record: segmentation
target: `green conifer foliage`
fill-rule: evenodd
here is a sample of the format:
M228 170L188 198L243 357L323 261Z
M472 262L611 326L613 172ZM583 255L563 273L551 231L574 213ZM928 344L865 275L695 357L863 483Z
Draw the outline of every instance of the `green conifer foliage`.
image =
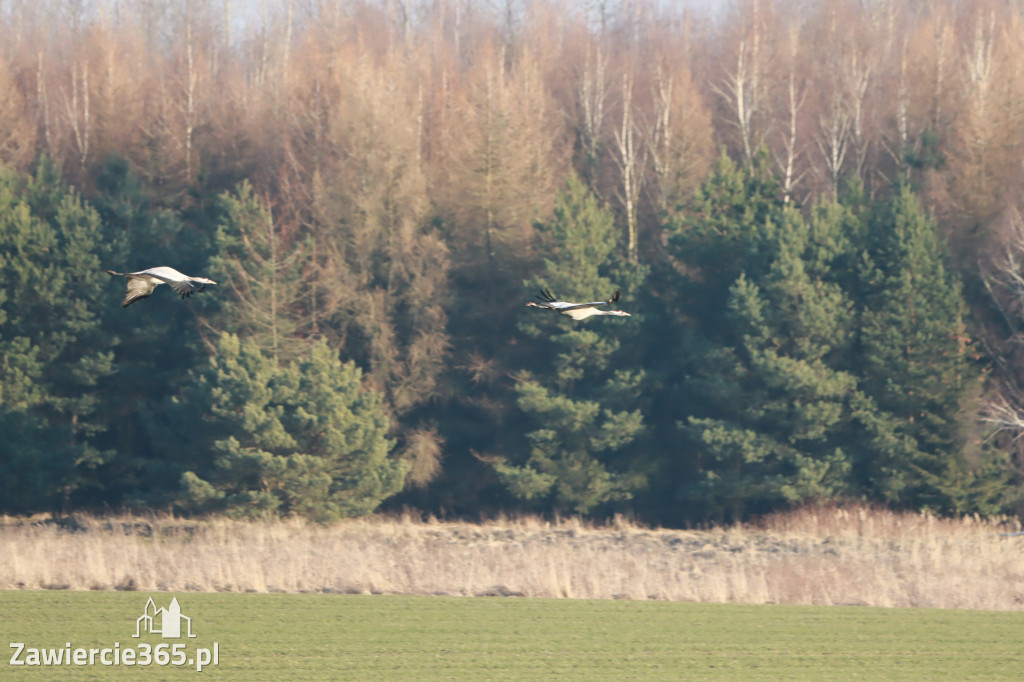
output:
M851 456L844 438L857 388L856 376L837 367L850 349L854 316L853 304L834 275L835 264L848 256L849 242L845 236L845 213L817 206L809 220L781 199L764 163L745 170L724 161L695 200L696 207L676 228L673 252L685 274L680 289L697 297L681 302L683 313L693 322L682 336L680 406L690 406L692 416L680 423L694 449L692 478L678 482L679 495L698 502L710 515L738 515L805 500L837 497L848 491ZM711 306L704 297L720 300Z
M241 342L235 335L223 334L217 342L217 351L206 368L194 374L194 382L177 406L198 417L195 468L183 474L184 505L193 508L224 508L233 515L257 515L265 513L297 514L318 520L367 514L402 487L409 464L388 457L393 443L387 436L388 420L379 394L362 388L362 373L353 363L342 363L323 340L313 345L309 353L286 366L278 365L252 342Z
M737 167L723 151L708 180L695 194L685 211L669 232L669 244L678 264L684 268L686 277L674 284L682 286L681 297L687 310L686 315L696 314L706 317L723 313L729 289L741 272L763 271L766 266L764 249L773 247L771 239L773 223L769 218L780 210L779 187L770 170L766 151L757 155L749 172Z
M780 251L759 286L742 275L730 289L729 318L734 334L734 345L721 350L734 359L712 384L729 388L717 395L708 396L726 418L693 418L690 423L693 436L703 443L714 464L710 468L706 493L714 497L724 492L724 499L717 501L732 511L817 498L830 498L844 492L850 461L838 436L844 421L849 418L848 402L856 387L855 377L830 367L830 353L843 348L851 314L849 303L836 285L810 276L802 262L808 233L798 215L788 210L780 230Z
M859 362L863 369L863 387L868 398L859 411L870 445L860 469L868 488L894 504L948 511L963 511L962 507L992 506L988 494L977 495L980 489L992 490L991 477L1003 478L990 453L972 464L967 461L964 407L976 393L982 373L971 359L974 352L967 328L967 311L958 277L945 264L945 250L936 233L935 222L926 216L909 186L903 184L870 222L867 248L859 268L864 309L861 317Z
M597 317L578 323L549 311L531 311L519 326L537 348L537 354L548 359L539 373L522 372L517 379L516 404L526 417L529 452L520 465L501 463L495 467L508 489L519 498L548 508L585 513L614 500L628 498L642 483L640 474L631 468L628 447L644 430L643 416L632 397L643 378L643 370L632 370L619 341L629 333L619 328L635 320ZM545 286L565 300L596 300L610 296L619 286L626 306L646 274L640 267L616 263L617 232L611 214L601 207L579 179L573 176L557 199L552 221L536 226L545 257L543 273L526 283L530 295Z
M112 373L112 352L104 337L97 312L108 276L100 268L101 237L99 216L61 182L58 168L43 160L33 178L21 178L6 168L0 169L0 415L4 436L0 440L0 476L9 495L0 494L0 509L31 511L66 501L90 480L89 473L111 455L98 446L95 438L106 428L97 383Z
M167 396L178 394L190 369L207 360L198 319L213 318L225 294L223 282L183 301L164 285L157 288L151 297L123 309L124 278L112 278L102 270L133 271L165 264L191 275L203 275L222 282L207 269L216 223L202 212L181 213L178 209L159 205L155 198L157 191L141 182L127 161L111 156L96 179L97 193L90 202L100 215L104 240L99 295L103 334L102 345L114 352L113 373L103 381L103 415L110 427L102 437L103 446L115 454L95 475L94 494L86 502L90 505L128 506L137 508L164 507L171 501L180 474L179 457L166 448L183 440L190 431L190 423L181 423L178 431L153 430L153 417L162 416L160 406Z

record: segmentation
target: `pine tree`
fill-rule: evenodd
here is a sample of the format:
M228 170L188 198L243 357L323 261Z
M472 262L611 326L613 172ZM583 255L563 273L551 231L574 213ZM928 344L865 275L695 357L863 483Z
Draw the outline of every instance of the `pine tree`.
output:
M835 498L848 490L851 455L843 438L857 390L857 377L838 367L849 351L853 321L852 303L835 277L836 265L850 256L844 211L825 205L816 207L809 222L794 207L782 201L761 154L759 163L749 169L737 169L725 160L696 198L694 208L675 229L674 254L686 274L681 290L721 297L713 288L724 288L724 299L717 307L689 297L680 304L692 327L679 333L679 396L672 401L690 413L681 423L692 446L690 470L676 469L686 478L675 483L678 495L700 505L705 514L738 516L804 500Z
M729 289L741 272L763 272L773 243L762 234L781 207L779 186L770 170L767 153L763 151L754 158L754 166L747 171L737 167L723 151L711 174L669 229L669 247L679 262L699 268L700 277L685 276L675 284L683 287L680 297L687 309L685 315L713 316L725 310ZM769 253L760 253L767 248Z
M859 411L869 442L866 456L858 468L866 488L891 503L947 511L967 511L962 506L982 504L986 495L977 496L977 488L989 488L992 477L1003 480L997 465L986 457L980 467L970 465L965 459L965 408L979 383L982 373L970 358L974 352L967 328L967 311L958 277L946 266L944 248L936 232L935 223L925 215L911 189L904 183L872 220L860 271L863 310L861 314L859 363L863 368L863 385L867 398Z
M10 496L0 496L0 507L22 512L52 507L99 484L92 472L112 455L98 444L97 439L108 427L97 385L112 373L112 352L101 328L98 311L108 277L100 268L101 227L98 215L59 179L59 169L44 159L33 177L23 179L7 168L0 169L0 418L4 423L4 438L0 439L0 478L8 481Z
M627 447L642 433L645 421L635 399L644 376L641 370L621 369L620 333L614 320L599 318L569 326L566 320L551 313L525 318L520 329L535 343L550 347L540 354L550 359L533 372L523 372L517 377L516 404L527 418L529 453L522 464L497 464L497 471L514 496L550 508L586 513L606 503L627 498L642 485L642 476L634 468ZM619 286L627 302L643 280L644 269L634 266L613 266L618 237L611 213L599 207L596 199L574 175L557 199L551 222L537 225L541 249L545 254L543 274L526 283L530 293L545 286L567 300L606 296Z
M216 232L216 216L190 210L187 217L177 209L160 206L151 188L145 187L125 160L110 156L96 178L96 192L91 202L101 219L103 235L103 260L97 292L101 297L103 344L113 351L113 372L102 382L104 419L110 425L99 442L114 455L93 475L97 483L89 503L142 508L167 505L180 472L173 457L167 458L160 446L177 441L192 428L185 422L178 433L162 434L155 443L148 422L167 395L177 395L190 370L206 360L201 333L202 315L217 310L224 297L223 284L184 301L161 287L149 299L124 310L121 306L125 282L102 273L103 269L130 271L168 264L184 272L210 276L208 263Z
M361 386L362 372L352 363L342 363L323 340L313 345L307 355L284 367L250 341L242 343L237 336L224 333L217 342L217 352L203 370L196 372L182 399L170 401L164 410L170 425L183 423L182 414L195 421L181 460L183 493L180 503L190 509L226 509L231 515L296 514L319 520L367 514L402 487L409 464L388 457L393 443L387 436L388 420L380 395Z

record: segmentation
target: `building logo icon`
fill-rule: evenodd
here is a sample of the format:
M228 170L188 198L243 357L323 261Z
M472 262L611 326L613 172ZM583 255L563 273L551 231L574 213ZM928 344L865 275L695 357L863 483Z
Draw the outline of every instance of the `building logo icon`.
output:
M172 598L170 605L166 608L157 608L151 596L145 605L144 614L137 619L137 628L133 638L139 638L144 631L153 634L160 634L165 639L177 639L182 637L182 623L184 620L186 626L185 631L189 639L197 636L192 633L191 618L182 614L176 597Z

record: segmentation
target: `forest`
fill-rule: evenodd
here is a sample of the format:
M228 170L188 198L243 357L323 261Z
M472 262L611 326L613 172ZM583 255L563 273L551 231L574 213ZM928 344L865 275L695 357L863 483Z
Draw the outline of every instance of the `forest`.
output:
M1013 0L739 0L723 5L645 0L208 0L10 0L0 6L0 391L0 514L153 509L181 514L296 515L319 521L402 508L463 519L523 512L627 517L672 527L731 520L812 503L850 501L950 515L1022 513L1024 406L1024 226L1017 202L1024 184L1024 3ZM124 279L108 276L162 265L218 282L186 300L165 287L123 309ZM627 316L578 321L524 305L543 287L565 300L604 300L618 290Z

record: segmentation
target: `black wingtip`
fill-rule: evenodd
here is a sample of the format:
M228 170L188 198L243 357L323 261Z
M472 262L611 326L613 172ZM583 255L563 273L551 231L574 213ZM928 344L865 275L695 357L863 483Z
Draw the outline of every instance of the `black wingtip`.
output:
M613 296L609 301L611 303L615 303L619 301L620 297L620 289L617 288L616 292Z
M551 293L549 289L545 288L540 290L537 296L538 299L545 302L551 302L555 301L555 297Z

